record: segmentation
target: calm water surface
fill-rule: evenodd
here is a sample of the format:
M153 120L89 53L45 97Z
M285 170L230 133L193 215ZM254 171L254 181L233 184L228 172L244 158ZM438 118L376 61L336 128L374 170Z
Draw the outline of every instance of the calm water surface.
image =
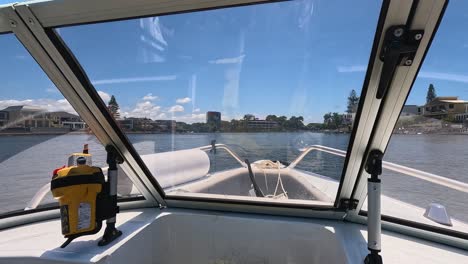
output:
M82 134L53 136L45 135L23 136L0 136L0 213L23 208L41 186L50 181L52 170L65 164L69 153L81 151L83 144L88 143L93 157L93 164L97 166L105 166L105 154L104 149L94 136ZM227 133L205 134L180 134L176 135L162 134L133 134L128 136L140 154L145 154L198 147L208 145L213 139L220 143L226 144L242 158L247 158L252 161L263 159L279 160L290 162L296 158L304 147L316 144L346 150L349 139L348 134L328 134L308 133ZM385 160L468 183L468 167L465 163L468 159L468 136L458 135L393 135L385 157ZM451 215L455 218L468 222L468 212L466 204L468 198L466 194L411 177L390 172L384 170L383 179L383 193L387 195L424 208L431 202L438 202L445 205ZM297 167L301 169L317 173L339 180L343 168L344 158L318 152L311 152ZM217 155L211 155L211 172L238 167L237 163L224 152L219 151Z

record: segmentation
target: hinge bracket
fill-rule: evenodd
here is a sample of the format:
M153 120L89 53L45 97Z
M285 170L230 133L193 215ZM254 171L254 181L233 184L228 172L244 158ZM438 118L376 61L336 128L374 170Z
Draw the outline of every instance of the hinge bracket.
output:
M424 34L424 30L411 30L407 29L406 25L396 25L388 28L385 34L382 48L379 55L380 60L384 62L381 73L380 80L376 96L377 100L383 98L387 90L390 86L397 66L411 66L418 48L421 40Z
M355 199L341 199L339 204L339 208L345 210L353 210L357 208L359 201Z

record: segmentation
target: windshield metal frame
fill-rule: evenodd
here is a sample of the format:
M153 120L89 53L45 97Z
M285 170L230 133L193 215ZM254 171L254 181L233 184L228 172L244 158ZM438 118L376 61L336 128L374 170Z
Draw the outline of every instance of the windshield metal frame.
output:
M260 1L226 0L216 1L176 0L171 2L142 0L133 1L119 0L115 1L107 0L95 1L91 0L69 1L50 1L28 2L0 7L0 33L13 32L77 111L97 132L98 139L103 143L115 145L127 161L128 168L132 173L132 180L144 189L143 194L150 204L163 207L168 206L190 208L302 216L323 217L333 219L345 218L351 220L359 219L358 214L366 194L363 183L367 175L362 169L366 155L371 146L386 146L388 140L380 139L381 145L376 145L375 130L382 134L389 133L379 127L380 113L387 111L389 102L375 99L376 87L375 82L379 80L382 63L376 57L380 44L383 31L389 24L402 19L405 15L395 13L392 7L410 5L414 2L424 1L384 0L381 9L369 62L353 129L351 135L338 192L333 207L300 205L296 207L289 204L258 202L254 200L247 202L239 200L187 198L167 196L150 174L129 141L110 116L102 113L104 104L74 57L52 28L80 24L86 24L140 17L190 12L228 7L275 2L277 1ZM348 209L338 208L340 200L358 198L359 204L356 209ZM12 28L5 12L20 22L20 27ZM426 54L430 45L422 46ZM417 71L408 75L415 78ZM409 72L398 71L399 76ZM421 62L413 64L419 69ZM439 0L435 2L443 2L445 6L447 1ZM431 34L432 38L435 33L436 27ZM83 74L82 78L77 78L78 74ZM439 22L443 15L439 14ZM392 98L392 102L398 101Z
M84 24L115 20L120 20L138 17L139 11L126 10L124 15L118 11L116 13L121 16L116 19L115 14L111 18L105 11L103 16L96 15L92 20L84 20L79 16L74 20L67 16L67 21L59 20L61 24L57 25L53 24L47 19L47 15L53 14L54 7L63 10L73 10L75 15L77 14L76 5L64 5L59 3L55 5L51 2L35 2L30 4L26 3L15 5L14 8L25 21L32 18L36 23L27 25L37 37L40 42L50 42L53 47L47 47L46 50L53 48L57 50L48 53L57 52L63 59L80 83L75 89L81 93L85 92L103 114L106 122L110 125L124 146L122 146L122 152L128 152L135 159L137 167L143 170L144 174L154 187L162 200L166 199L166 195L155 179L150 173L138 154L133 147L128 139L105 109L105 105L102 101L93 87L79 63L52 27L59 27L74 24ZM276 2L278 1L237 1L234 3L226 1L225 5L220 1L213 6L200 8L199 3L190 3L182 9L172 10L161 14L161 11L155 13L151 13L145 8L145 16L151 15L152 16L176 13L191 12L209 9L265 3ZM247 202L242 199L234 199L200 198L199 201L204 201L224 203L252 204L258 206L276 206L283 207L279 202L258 202L254 200ZM337 201L332 205L328 206L304 204L302 205L292 204L287 204L286 207L297 208L312 208L318 210L338 210ZM353 141L357 127L355 124L349 143L355 142ZM346 167L344 166L339 186L339 190L344 182L343 178ZM181 199L192 200L185 197L175 197L171 195L169 198L179 200ZM362 107L360 107L355 115L361 116ZM365 99L365 95L361 94L360 106ZM39 29L34 29L35 24L39 24L43 32ZM39 14L44 15L41 19L34 16ZM51 27L46 27L42 26L43 22ZM99 10L101 6L99 3L96 8ZM365 78L371 78L368 73ZM127 3L127 7L134 6ZM45 5L49 9L44 9ZM149 1L140 1L145 3ZM349 159L349 153L346 158Z

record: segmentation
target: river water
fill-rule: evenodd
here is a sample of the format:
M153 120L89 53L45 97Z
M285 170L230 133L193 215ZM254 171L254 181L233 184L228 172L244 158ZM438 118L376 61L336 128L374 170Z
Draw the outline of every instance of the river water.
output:
M84 143L89 144L90 151L93 155L93 165L105 167L105 151L93 135L79 134L57 135L0 136L0 213L23 208L41 186L50 181L52 170L65 164L69 153L80 152ZM315 144L346 150L349 139L349 134L298 133L226 133L204 134L132 134L128 136L140 154L145 154L198 147L210 144L211 140L227 145L241 157L251 160L267 159L291 162L301 153L301 149ZM468 136L462 135L393 135L384 160L468 183ZM382 176L383 186L383 194L423 208L432 202L438 202L446 206L450 216L468 223L467 194L411 177L394 173L385 170ZM296 168L313 172L339 180L343 169L344 158L312 151ZM220 151L211 161L211 172L237 167L235 161Z

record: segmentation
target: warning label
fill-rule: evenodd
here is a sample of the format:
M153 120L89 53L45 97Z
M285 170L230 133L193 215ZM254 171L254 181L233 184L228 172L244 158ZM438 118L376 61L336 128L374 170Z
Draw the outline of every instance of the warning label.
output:
M77 230L87 229L90 228L91 220L91 207L90 203L80 203L78 210L78 221Z

